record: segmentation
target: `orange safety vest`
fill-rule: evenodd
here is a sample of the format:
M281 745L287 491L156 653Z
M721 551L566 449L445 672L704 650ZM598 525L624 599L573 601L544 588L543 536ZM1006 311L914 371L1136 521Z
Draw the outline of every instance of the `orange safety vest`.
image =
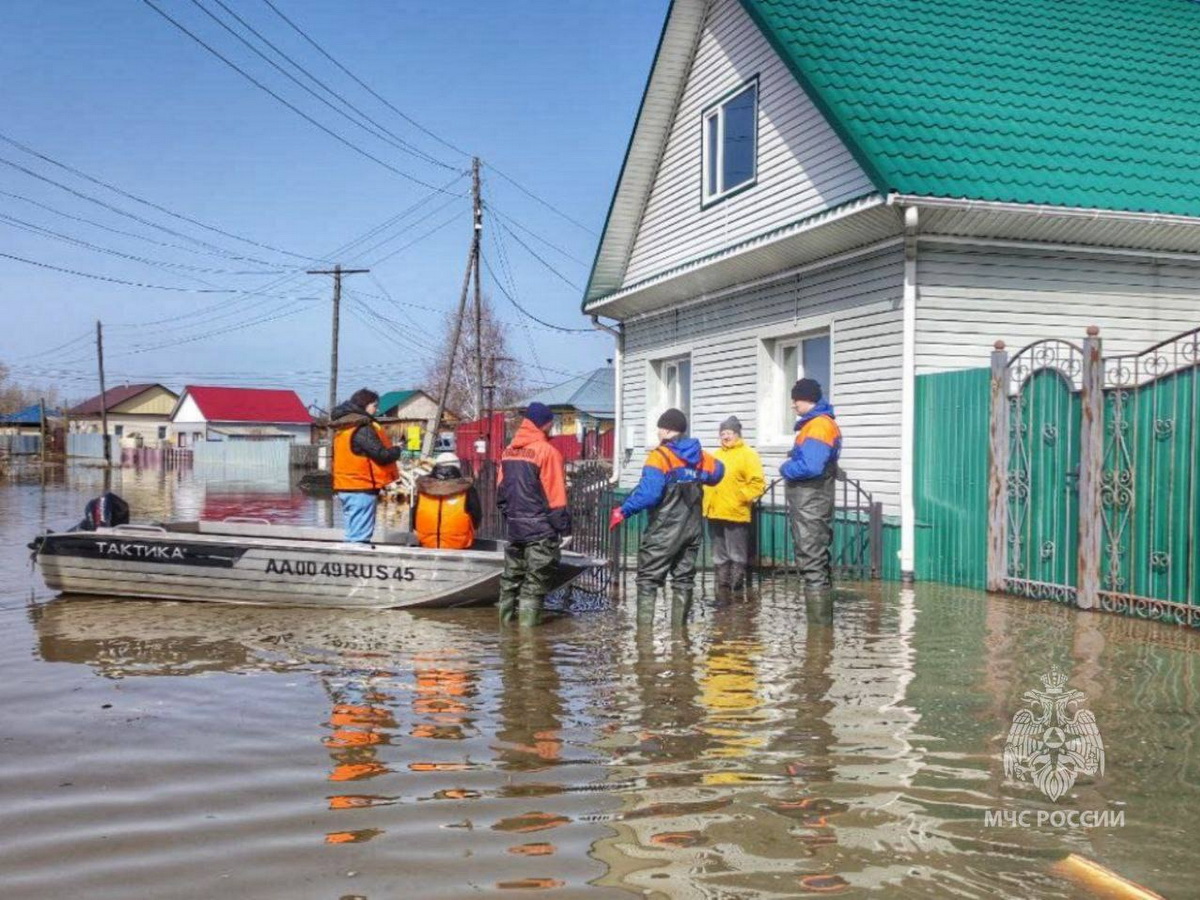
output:
M334 492L349 491L377 491L399 478L399 470L396 463L381 465L367 457L355 453L350 446L357 427L346 427L337 431L333 445L333 488ZM368 426L374 428L384 447L391 448L392 444L386 432L378 423L370 422Z
M474 526L466 507L468 491L464 490L450 495L434 496L424 492L420 492L414 526L420 545L425 548L466 550L473 545L475 537Z

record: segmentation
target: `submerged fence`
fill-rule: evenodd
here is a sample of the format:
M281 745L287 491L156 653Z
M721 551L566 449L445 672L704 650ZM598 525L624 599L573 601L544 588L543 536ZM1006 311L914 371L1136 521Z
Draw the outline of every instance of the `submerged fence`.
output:
M628 494L612 484L610 464L605 461L585 461L570 466L567 481L568 504L572 517L573 532L570 549L607 562L607 566L576 582L573 591L616 594L634 569L641 537L649 522L645 511L625 521L615 532L608 529L609 512ZM839 472L834 524L833 563L836 576L848 580L868 580L881 578L883 559L883 506L858 482ZM751 531L752 537L751 566L756 579L771 574L786 574L795 570L796 561L782 479L775 479L752 509ZM503 518L496 503L496 462L483 459L473 473L483 509L483 520L479 532L481 537L505 539ZM705 584L711 565L711 541L706 527L700 552L701 584Z

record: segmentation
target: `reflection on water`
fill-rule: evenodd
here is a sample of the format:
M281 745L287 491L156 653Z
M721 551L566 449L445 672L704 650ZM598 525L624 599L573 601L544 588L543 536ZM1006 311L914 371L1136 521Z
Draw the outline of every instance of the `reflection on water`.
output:
M769 898L812 895L1089 897L1050 868L1068 852L1087 856L1170 896L1189 896L1198 859L1197 635L1138 622L924 586L907 593L885 585L839 592L831 622L811 617L789 584L767 584L759 600L700 614L688 627L642 626L622 607L559 620L537 631L498 630L492 609L422 613L253 609L197 604L46 597L21 545L41 525L68 525L97 486L97 473L65 473L57 483L26 480L0 488L5 627L0 642L4 712L0 837L6 850L0 893L6 897L458 897L475 894ZM1064 668L1096 714L1108 756L1104 778L1082 779L1058 805L1004 777L1001 753L1020 698L1052 664ZM230 515L271 515L309 522L322 513L283 484L204 483L175 472L130 474L118 489L147 517L200 514L212 500ZM984 810L1124 810L1124 828L988 828Z

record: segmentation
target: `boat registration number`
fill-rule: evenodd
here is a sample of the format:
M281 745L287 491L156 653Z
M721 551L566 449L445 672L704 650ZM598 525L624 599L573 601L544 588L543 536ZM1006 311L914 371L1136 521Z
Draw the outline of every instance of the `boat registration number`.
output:
M377 564L358 564L333 562L323 563L311 561L268 558L265 571L269 574L281 574L302 577L310 577L323 576L328 577L384 580L413 581L416 576L415 571L408 567Z

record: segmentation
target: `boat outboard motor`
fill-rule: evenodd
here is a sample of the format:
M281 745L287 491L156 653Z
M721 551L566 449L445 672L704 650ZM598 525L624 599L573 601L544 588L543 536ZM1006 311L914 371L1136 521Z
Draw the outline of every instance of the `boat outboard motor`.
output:
M130 508L127 502L114 493L108 492L89 501L86 506L84 517L72 531L93 531L101 527L112 527L129 523L130 519Z

